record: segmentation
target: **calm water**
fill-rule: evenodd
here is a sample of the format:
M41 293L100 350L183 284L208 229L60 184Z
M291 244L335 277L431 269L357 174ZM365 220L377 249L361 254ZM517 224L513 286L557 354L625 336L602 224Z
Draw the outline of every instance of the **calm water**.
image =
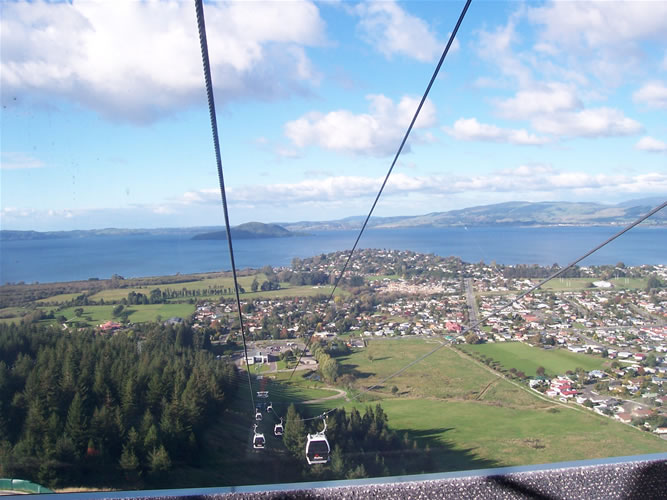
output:
M108 236L88 238L0 242L0 282L49 282L85 279L92 277L107 278L116 273L126 277L165 275L230 269L226 241L193 241L187 236ZM616 233L619 228L603 227L509 228L488 227L484 228L427 228L366 230L360 242L360 247L410 250L444 256L457 256L468 262L490 261L506 264L567 264ZM293 257L305 257L351 248L357 233L353 231L318 232L303 237L257 240L238 240L234 242L237 268L289 265ZM600 264L614 264L621 261L628 265L653 264L667 264L667 228L637 227L584 261L581 265Z

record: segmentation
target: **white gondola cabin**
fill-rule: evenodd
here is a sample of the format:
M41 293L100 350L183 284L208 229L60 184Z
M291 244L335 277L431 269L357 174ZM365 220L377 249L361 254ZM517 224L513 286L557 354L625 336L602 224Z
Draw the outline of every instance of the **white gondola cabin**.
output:
M323 464L328 462L330 458L330 446L325 434L326 428L326 421L325 419L324 429L318 433L312 434L308 434L306 446L306 457L309 465L318 464Z
M257 427L255 424L254 428L253 443L253 448L258 449L264 449L265 447L265 438L263 433L258 433L257 431Z
M277 436L282 436L284 432L283 421L282 417L280 420L280 423L274 425L274 435Z

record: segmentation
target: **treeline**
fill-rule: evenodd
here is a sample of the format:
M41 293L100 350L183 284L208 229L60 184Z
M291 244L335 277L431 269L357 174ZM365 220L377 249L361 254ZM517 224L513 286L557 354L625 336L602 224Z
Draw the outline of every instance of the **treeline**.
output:
M339 373L339 367L337 361L331 357L323 345L317 342L315 342L311 347L313 357L317 360L319 373L323 380L329 383L334 383L338 377Z
M196 465L203 444L203 430L213 422L234 390L236 371L234 365L216 359L207 349L210 345L207 335L196 332L186 325L166 326L155 324L146 325L130 334L102 337L91 331L71 333L52 328L12 324L0 326L0 476L26 478L51 487L92 482L135 486L160 478L175 465Z
M363 415L355 408L348 412L344 409L337 409L327 416L327 425L326 436L331 449L330 462L327 466L308 466L310 472L323 479L349 479L386 476L392 474L418 473L432 470L433 466L430 450L420 448L416 442L408 438L407 434L401 437L389 428L388 418L379 403L374 409L368 405ZM293 404L288 409L283 440L286 447L296 458L303 461L307 440L307 434L322 430L323 424L318 418L309 428L295 409Z
M557 264L547 267L537 265L533 265L517 264L519 265L506 266L502 266L502 276L507 279L512 278L545 278L557 272L560 268ZM581 269L577 266L575 266L561 275L564 278L577 278L582 277Z

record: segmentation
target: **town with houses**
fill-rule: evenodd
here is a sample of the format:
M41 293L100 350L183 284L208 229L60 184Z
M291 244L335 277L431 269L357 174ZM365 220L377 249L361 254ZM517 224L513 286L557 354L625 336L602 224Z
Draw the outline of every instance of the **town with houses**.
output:
M553 374L527 373L520 382L533 390L562 403L580 405L600 414L660 435L667 440L667 286L667 265L627 267L620 263L614 266L577 267L517 301L516 297L556 271L556 267L514 266L479 263L465 263L458 259L391 250L361 250L352 262L331 304L327 299L334 279L346 256L343 252L306 259L295 259L290 267L263 270L268 282L306 284L315 279L312 289L323 291L312 296L252 299L252 294L242 295L243 319L250 341L249 363L271 363L286 351L303 346L309 337L350 349L363 349L369 339L410 336L434 338L453 345L510 342L521 342L538 349L563 349L605 359L604 369ZM214 328L218 342L234 340L239 332L235 302L228 300L199 302L194 316L195 326ZM316 363L310 356L305 355L301 363Z

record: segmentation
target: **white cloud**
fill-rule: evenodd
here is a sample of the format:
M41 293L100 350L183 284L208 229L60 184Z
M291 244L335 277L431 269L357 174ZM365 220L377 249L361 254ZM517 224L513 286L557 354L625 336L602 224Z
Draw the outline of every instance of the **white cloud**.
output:
M17 2L3 4L0 28L2 49L1 80L4 95L27 95L46 102L55 96L73 101L114 119L144 123L202 100L203 74L194 10L192 3L175 1L125 2L83 2L67 3ZM209 3L205 5L207 32L213 79L218 99L223 102L244 97L271 98L295 92L306 92L308 85L319 79L302 47L322 44L325 40L323 20L313 2L299 2L251 2Z
M414 176L398 173L391 176L384 193L384 198L401 197L412 195L449 195L474 192L485 193L497 192L512 193L517 198L530 193L554 193L554 198L561 194L572 194L587 190L591 194L646 193L667 192L667 173L650 172L634 175L591 174L583 171L560 171L548 165L522 165L512 169L506 169L479 175L452 175ZM239 186L228 189L231 203L252 203L256 205L277 205L286 206L313 203L353 203L360 200L370 200L375 196L383 181L384 177L348 176L330 176L325 178L309 179L293 183Z
M285 135L299 148L315 145L331 150L348 153L381 156L394 154L417 108L419 100L405 96L396 104L384 95L370 95L366 97L371 105L369 113L355 114L347 110L332 111L328 113L310 112L295 120L285 124ZM415 124L415 129L422 129L435 125L436 121L435 105L427 99Z
M662 81L651 81L642 86L640 89L633 94L633 99L646 105L653 108L667 109L667 87Z
M512 119L521 119L530 117L536 114L540 114L581 109L583 106L572 87L559 83L551 82L543 85L518 91L514 97L509 99L499 101L496 105L499 110L504 117Z
M220 195L218 189L208 188L197 191L189 191L184 193L181 200L179 200L181 204L204 203L209 203L207 202L218 200Z
M573 112L561 112L542 116L536 115L531 121L534 128L539 132L564 137L602 137L631 135L642 132L643 128L640 123L627 117L619 110L608 108L597 108Z
M664 142L649 136L645 136L639 140L635 146L637 149L649 152L659 152L657 153L667 152L667 143Z
M445 132L459 140L474 141L504 142L519 145L541 145L550 142L549 138L537 136L528 132L524 129L506 129L498 127L494 125L480 123L474 118L467 119L461 118L454 123L453 127L444 127Z
M619 46L645 39L667 40L667 2L644 2L629 0L609 2L600 1L594 2L547 2L544 6L527 9L527 15L533 21L544 26L541 35L543 39L566 45L584 45L588 47Z
M527 19L536 25L540 40L538 45L554 47L567 56L561 60L567 65L578 67L581 71L593 74L606 85L619 85L630 75L641 74L647 66L646 61L654 56L644 50L642 44L647 41L667 42L667 2L639 1L581 1L573 2L549 1L539 7L525 7L524 12Z
M523 87L530 87L533 83L533 76L531 70L525 63L520 55L514 52L513 47L519 40L516 28L521 12L521 11L511 16L506 25L498 27L493 31L480 30L477 45L477 53L483 59L488 61L496 66L501 73L514 79Z
M425 21L406 12L395 1L383 1L379 2L360 3L353 11L360 16L359 29L361 37L387 58L395 54L399 54L413 58L423 62L430 62L438 58L445 46L445 42L441 42ZM450 51L458 50L459 46L458 41L454 40Z
M605 137L631 135L641 132L643 128L639 122L625 116L622 111L608 107L586 109L578 96L574 87L556 82L550 82L539 85L532 84L529 88L519 90L512 98L496 101L495 105L501 115L508 119L528 119L532 127L539 132L560 137Z
M0 158L0 169L7 170L14 170L27 169L42 168L46 165L40 160L24 153L18 152L6 152L2 151Z

